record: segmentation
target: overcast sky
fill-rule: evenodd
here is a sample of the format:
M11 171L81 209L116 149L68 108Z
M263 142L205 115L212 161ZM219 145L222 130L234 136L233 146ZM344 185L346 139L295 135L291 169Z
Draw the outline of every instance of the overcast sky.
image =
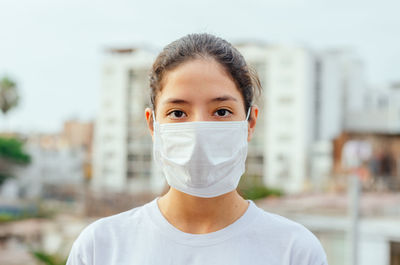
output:
M141 45L146 44L160 48L166 44L188 33L195 32L209 32L220 36L232 42L242 40L261 40L272 43L293 43L307 46L316 50L338 47L345 47L354 49L365 62L368 84L383 84L400 79L400 1L396 0L389 1L299 0L248 0L244 1L222 0L213 0L192 1L185 0L161 1L148 0L138 1L130 0L95 1L73 0L66 1L48 0L0 0L0 76L6 74L16 80L22 98L20 106L9 113L7 120L0 116L0 130L4 128L26 132L33 131L53 132L60 129L65 119L74 118L85 120L94 118L98 104L99 76L104 48L111 46Z

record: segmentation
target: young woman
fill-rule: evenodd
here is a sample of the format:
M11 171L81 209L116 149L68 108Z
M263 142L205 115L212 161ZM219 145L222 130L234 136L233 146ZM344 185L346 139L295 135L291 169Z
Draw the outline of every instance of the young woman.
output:
M154 158L162 169L170 188L166 194L144 205L113 216L100 219L84 229L73 245L67 265L149 265L162 264L203 265L207 264L298 265L327 265L326 256L317 238L303 226L278 215L267 212L257 207L253 201L243 199L236 190L240 177L244 173L248 142L252 138L258 115L258 108L253 103L254 94L260 87L257 75L250 71L242 55L227 41L209 34L189 34L167 45L154 62L150 78L152 108L145 109L145 115L153 141Z

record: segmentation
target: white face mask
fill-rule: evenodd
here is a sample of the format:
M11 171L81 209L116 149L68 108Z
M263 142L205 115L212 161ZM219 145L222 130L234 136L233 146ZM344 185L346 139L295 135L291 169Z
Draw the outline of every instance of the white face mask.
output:
M245 121L206 121L188 122L168 123L160 124L156 121L153 113L154 138L153 151L155 160L162 169L169 185L180 191L194 196L203 197L215 197L226 193L235 190L239 182L241 176L244 172L248 146L247 140L248 134L248 119L251 107L250 107Z

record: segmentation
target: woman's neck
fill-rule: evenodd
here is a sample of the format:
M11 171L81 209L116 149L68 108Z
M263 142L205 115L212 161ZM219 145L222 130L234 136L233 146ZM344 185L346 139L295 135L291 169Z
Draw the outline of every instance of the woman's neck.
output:
M158 205L163 216L175 227L183 232L195 234L200 234L213 232L221 229L231 224L244 214L248 207L249 203L238 194L236 190L220 196L211 198L204 198L192 196L179 191L171 187L167 193L158 199Z

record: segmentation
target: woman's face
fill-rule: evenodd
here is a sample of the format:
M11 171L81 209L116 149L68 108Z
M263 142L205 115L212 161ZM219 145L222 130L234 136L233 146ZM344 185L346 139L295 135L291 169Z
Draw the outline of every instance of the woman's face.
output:
M184 63L164 75L162 85L162 90L158 92L156 99L156 108L155 113L156 119L160 124L165 123L187 122L198 121L238 121L246 119L246 114L243 97L237 88L235 83L219 63L212 59L195 59ZM252 118L249 124L249 141L254 128L256 119L258 114L258 110L255 105L252 109ZM151 109L146 109L146 118L152 135L153 133Z

